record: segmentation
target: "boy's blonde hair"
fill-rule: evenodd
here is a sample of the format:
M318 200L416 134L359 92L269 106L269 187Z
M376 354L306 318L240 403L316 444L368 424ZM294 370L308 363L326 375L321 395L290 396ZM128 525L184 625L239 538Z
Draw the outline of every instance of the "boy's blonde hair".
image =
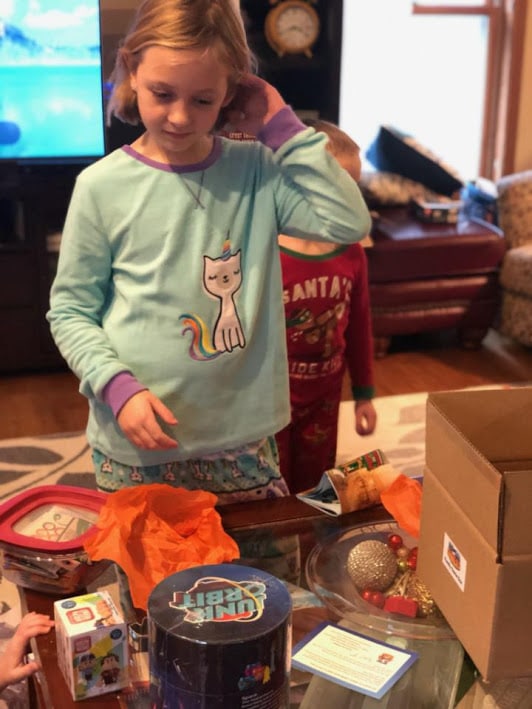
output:
M319 119L305 119L304 122L307 126L313 127L316 131L325 133L329 139L326 147L331 154L336 158L348 157L354 154L357 155L360 153L360 147L349 135L333 123Z
M113 88L107 107L107 121L114 115L124 122L137 125L140 121L136 97L130 86L130 73L136 69L141 58L142 51L148 47L156 45L176 50L203 50L215 46L219 54L220 61L230 69L230 88L234 87L243 74L251 71L254 67L254 59L247 42L246 35L242 19L234 0L143 0L138 8L130 29L120 45L111 77Z

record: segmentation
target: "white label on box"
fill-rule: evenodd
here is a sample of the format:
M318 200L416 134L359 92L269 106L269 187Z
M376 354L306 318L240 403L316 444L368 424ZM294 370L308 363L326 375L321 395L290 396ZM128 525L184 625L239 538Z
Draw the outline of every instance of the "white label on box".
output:
M461 590L464 591L465 587L467 566L467 561L458 548L449 537L447 533L444 533L443 551L442 558L442 563Z

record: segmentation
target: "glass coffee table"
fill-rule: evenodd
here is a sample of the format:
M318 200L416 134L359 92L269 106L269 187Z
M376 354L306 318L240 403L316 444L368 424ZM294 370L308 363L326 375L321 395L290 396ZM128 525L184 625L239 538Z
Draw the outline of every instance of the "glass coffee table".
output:
M293 599L292 640L293 646L324 620L340 620L310 591L306 576L307 559L316 546L326 544L329 539L335 539L343 530L347 531L360 526L369 529L390 520L389 514L380 506L335 517L320 512L291 496L286 498L229 505L219 508L224 528L238 543L241 553L239 563L266 571L287 583ZM32 650L42 665L42 671L35 676L32 683L32 705L39 709L78 709L82 706L103 709L126 707L141 709L150 707L147 688L147 667L146 654L139 645L139 659L143 657L139 681L129 689L85 699L80 703L71 698L67 685L57 665L56 638L54 631L32 641ZM309 685L314 675L292 669L290 680L290 709L316 705L309 698ZM25 589L23 596L27 609L53 615L53 602L57 598ZM349 708L365 707L364 698L358 702L359 695L350 700ZM135 618L127 617L142 626L143 614L133 611Z

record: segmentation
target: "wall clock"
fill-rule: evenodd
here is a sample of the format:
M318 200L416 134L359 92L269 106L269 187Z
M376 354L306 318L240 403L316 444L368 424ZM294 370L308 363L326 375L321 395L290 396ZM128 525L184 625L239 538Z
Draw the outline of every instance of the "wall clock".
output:
M265 36L271 47L281 56L288 54L305 54L309 59L312 55L311 49L319 36L320 28L320 22L318 14L314 8L304 0L284 0L268 11L265 22Z

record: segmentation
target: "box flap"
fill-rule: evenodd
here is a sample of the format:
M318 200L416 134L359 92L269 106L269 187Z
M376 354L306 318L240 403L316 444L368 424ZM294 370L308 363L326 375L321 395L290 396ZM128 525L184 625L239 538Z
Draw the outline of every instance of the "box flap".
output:
M426 463L488 543L501 556L505 554L522 554L532 552L532 539L522 533L523 523L528 517L525 500L532 495L532 477L528 472L532 455L531 421L532 417L532 387L521 387L516 389L494 390L470 390L430 393L427 400Z
M510 458L524 460L532 457L532 440L531 431L532 409L532 387L518 387L509 389L477 390L466 390L429 393L428 400L461 431L474 447L482 451L483 455L490 461L502 460Z
M430 394L427 403L426 430L426 465L438 479L492 548L496 555L498 548L498 526L500 498L502 487L502 475L470 443L459 421L454 418L449 418L446 411L439 408L441 398L435 399Z
M526 469L503 472L504 488L504 493L501 500L502 505L501 512L502 518L500 548L501 554L504 561L511 556L516 555L532 554L532 540L529 532L530 528L532 492L532 467Z

